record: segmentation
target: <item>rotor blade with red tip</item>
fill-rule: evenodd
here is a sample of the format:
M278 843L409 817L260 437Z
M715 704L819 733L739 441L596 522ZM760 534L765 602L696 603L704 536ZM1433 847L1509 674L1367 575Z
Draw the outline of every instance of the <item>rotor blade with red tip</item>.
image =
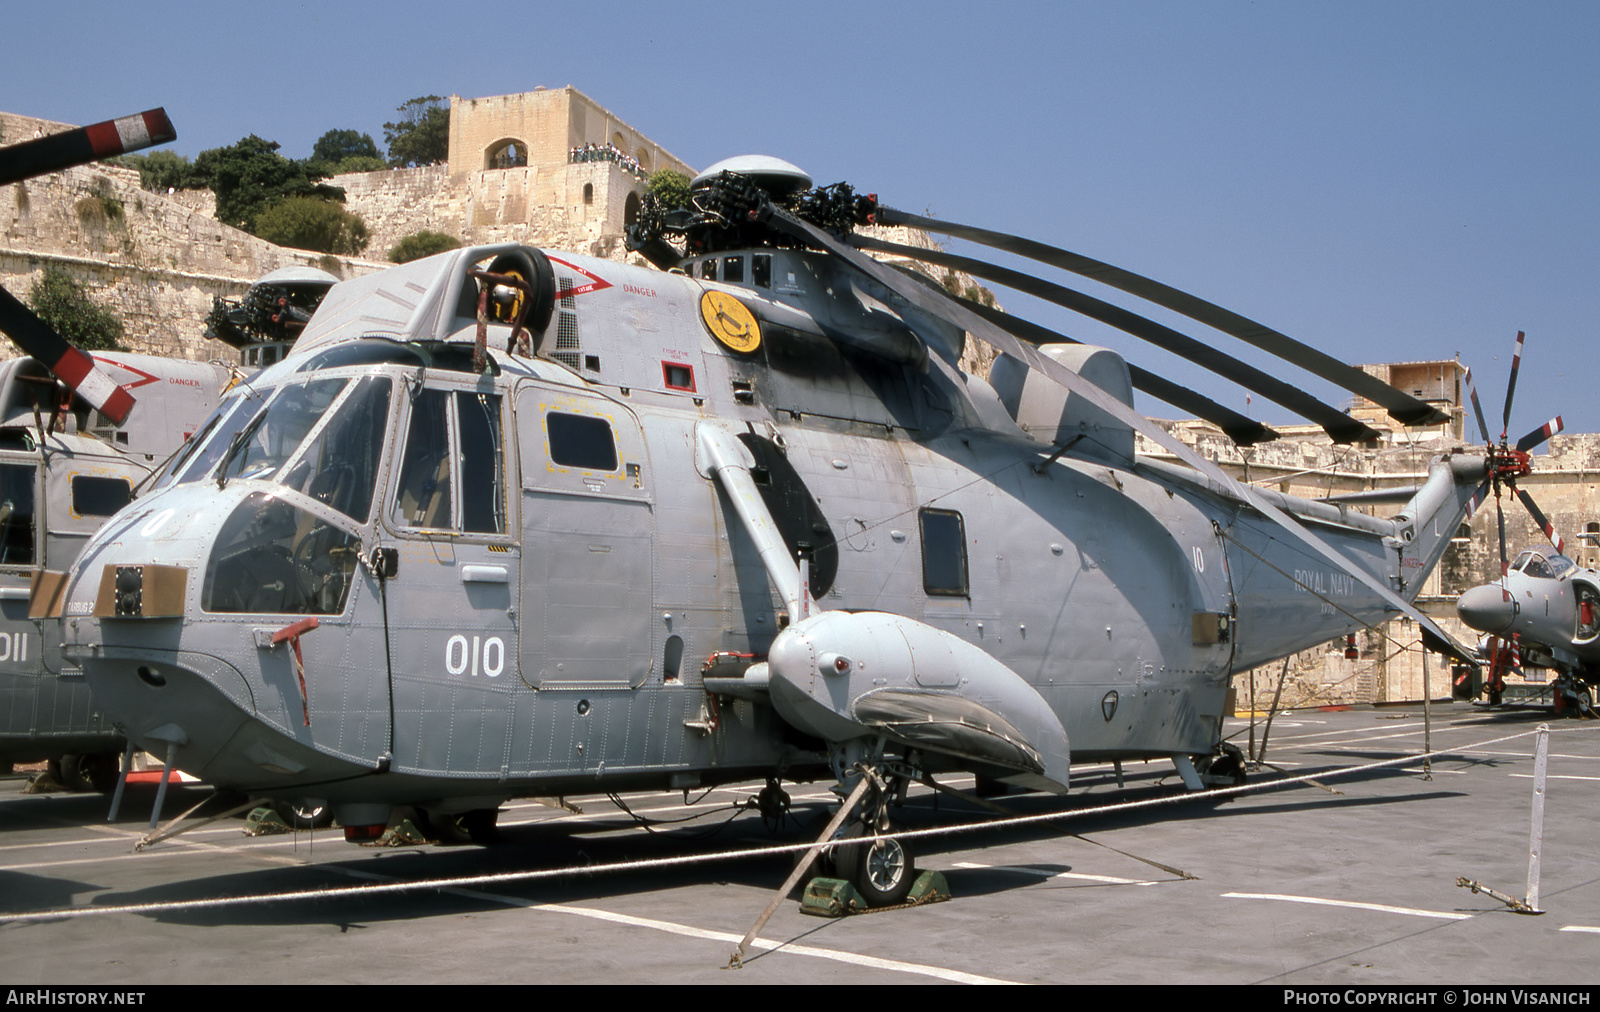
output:
M116 426L124 423L135 402L133 397L96 364L91 357L63 338L10 293L0 286L0 331L9 336L20 349L40 363Z
M1515 343L1513 357L1508 382L1508 388L1504 407L1503 426L1500 440L1504 443L1508 431L1514 393L1520 366L1524 342L1524 335L1523 331L1518 331Z
M1472 377L1471 367L1466 367L1464 371L1464 380L1476 418L1481 438L1485 444L1492 442L1488 427Z
M1516 445L1517 450L1525 452L1543 443L1554 435L1562 431L1564 427L1562 417L1558 415L1543 426L1530 432L1520 439Z
M1514 488L1515 493L1521 500L1536 523L1558 552L1564 554L1564 540L1551 523L1537 506L1531 496L1525 491L1520 488Z
M1506 542L1505 519L1498 488L1496 490L1496 507L1498 523L1499 546L1501 561L1501 574L1503 580L1508 573L1509 565Z
M0 148L0 186L39 175L169 142L176 138L176 132L163 108L159 108L43 137Z

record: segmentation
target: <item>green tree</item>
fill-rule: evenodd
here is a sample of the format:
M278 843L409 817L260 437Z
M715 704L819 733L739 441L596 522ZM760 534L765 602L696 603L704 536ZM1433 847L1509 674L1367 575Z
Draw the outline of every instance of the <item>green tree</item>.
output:
M688 207L690 203L691 179L684 174L668 168L658 169L650 178L647 193L654 196L664 210L669 211L680 208Z
M371 136L351 129L335 129L327 132L318 139L307 164L320 168L340 163L346 159L359 157L378 158L379 152Z
M254 232L257 216L268 206L288 196L309 196L342 202L344 196L342 188L317 183L326 173L277 154L279 144L251 135L229 147L203 151L194 162L194 177L199 185L210 187L217 195L216 217L225 223Z
M409 100L396 109L401 115L398 121L383 124L390 167L401 167L441 163L448 160L449 146L449 107L441 96L431 95Z
M284 198L260 211L256 216L255 234L277 245L331 254L354 255L364 251L371 235L363 219L335 202L312 196L292 196Z
M31 287L26 301L38 316L64 338L86 351L106 350L111 351L124 350L121 343L125 330L120 320L110 311L90 301L80 284L63 270L54 266L47 266L41 276Z
M423 230L403 237L389 252L389 260L395 263L404 263L460 247L460 240L451 235L429 230Z
M387 161L381 157L352 156L333 163L325 163L324 167L330 175L336 175L344 173L380 171L390 169Z
M195 180L193 167L188 157L166 150L158 150L145 154L125 155L113 160L117 164L136 169L140 174L140 185L145 190L153 192L165 192L170 189L203 189L205 184Z

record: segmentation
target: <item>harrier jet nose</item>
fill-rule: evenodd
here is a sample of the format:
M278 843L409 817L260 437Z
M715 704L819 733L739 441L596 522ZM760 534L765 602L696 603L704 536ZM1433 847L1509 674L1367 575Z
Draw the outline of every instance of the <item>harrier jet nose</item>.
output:
M1510 630L1520 609L1514 597L1497 585L1491 584L1473 588L1462 594L1458 602L1458 614L1461 620L1476 630L1494 635L1500 635Z

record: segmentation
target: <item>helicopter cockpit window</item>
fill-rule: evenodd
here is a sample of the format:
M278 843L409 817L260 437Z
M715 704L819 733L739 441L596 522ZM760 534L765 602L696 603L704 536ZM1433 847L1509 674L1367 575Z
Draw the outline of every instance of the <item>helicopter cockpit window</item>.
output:
M505 533L507 528L505 494L504 455L502 449L500 395L458 391L456 397L459 425L462 497L462 530L471 533Z
M546 418L551 462L559 466L609 472L617 470L618 462L615 439L610 424L602 418L557 412L551 412Z
M967 556L965 545L964 520L958 511L925 508L919 511L925 591L930 595L945 596L967 596L969 592Z
M345 378L314 379L303 384L284 384L264 411L243 428L224 453L219 479L266 477L279 469L327 411L349 380Z
M1560 578L1576 568L1576 563L1561 554L1547 557L1546 561L1553 577Z
M275 496L256 491L241 502L221 528L206 569L201 604L206 612L333 615L344 609L361 546L358 538Z
M1522 572L1528 563L1536 556L1531 552L1523 552L1515 559L1509 568L1512 571Z
M35 482L37 468L31 465L0 464L0 565L32 565L35 561Z
M198 480L206 475L229 446L233 437L260 409L264 403L264 396L258 391L249 390L223 402L199 432L190 438L154 486L159 489L173 480L180 484Z
M94 516L109 517L131 502L131 486L127 479L86 475L72 475L70 482L71 510L75 516Z
M391 385L388 377L369 376L361 380L337 409L336 414L313 438L280 480L286 486L318 500L359 522L365 522L369 517L382 455L382 445L387 424Z
M392 515L395 522L403 526L440 529L452 527L451 479L450 472L451 454L448 413L449 391L429 389L421 392L413 401L399 488Z

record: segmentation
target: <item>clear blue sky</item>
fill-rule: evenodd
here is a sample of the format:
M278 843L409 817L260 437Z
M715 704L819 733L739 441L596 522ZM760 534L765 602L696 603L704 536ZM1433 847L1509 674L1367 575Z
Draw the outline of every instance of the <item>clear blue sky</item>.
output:
M1512 423L1514 437L1560 410L1572 431L1600 431L1595 355L1600 279L1600 3L1240 2L667 4L447 4L396 0L383 4L19 4L5 13L0 109L80 124L164 104L180 132L174 150L190 155L258 133L300 158L326 129L355 127L382 142L381 126L404 100L423 94L482 96L573 84L695 167L746 151L779 155L808 169L820 183L846 180L895 206L1036 237L1153 277L1252 317L1351 362L1461 357L1474 367L1491 418L1498 418L1514 332L1530 335ZM1244 394L1087 321L1009 297L1008 307L1194 385L1242 410ZM1296 380L1300 374L1201 326L1151 310L1149 314ZM1257 397L1251 413L1272 423L1292 420ZM1308 390L1343 404L1340 394L1307 377Z

